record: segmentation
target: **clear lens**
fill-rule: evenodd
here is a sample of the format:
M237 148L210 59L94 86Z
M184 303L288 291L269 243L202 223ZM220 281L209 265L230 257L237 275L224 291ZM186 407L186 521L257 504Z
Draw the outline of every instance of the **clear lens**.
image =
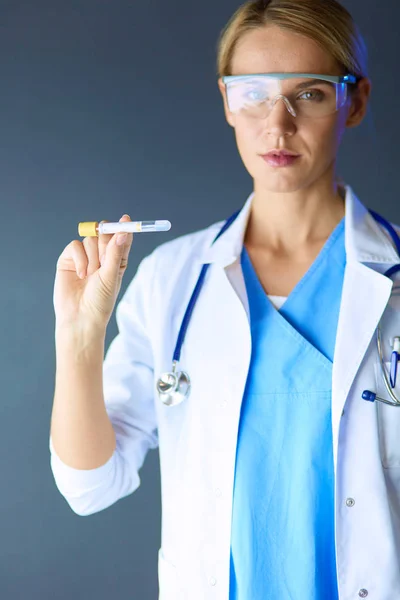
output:
M236 79L226 83L228 105L231 112L248 118L261 119L267 117L277 101L283 100L289 112L295 117L303 117L316 118L326 116L335 112L344 105L347 95L347 83L337 83L306 78L276 79L272 77L254 77L250 78Z

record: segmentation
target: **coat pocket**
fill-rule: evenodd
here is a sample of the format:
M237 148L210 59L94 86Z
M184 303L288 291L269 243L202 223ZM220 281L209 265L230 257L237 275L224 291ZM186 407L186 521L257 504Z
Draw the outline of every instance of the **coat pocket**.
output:
M380 450L382 465L386 468L400 468L400 406L391 406L375 400L377 408L377 415L379 439ZM383 380L383 376L380 362L375 362L376 394L385 399L391 400ZM400 364L399 362L396 385L392 390L396 397L400 399ZM390 362L385 361L385 367L389 380L390 366Z
M177 600L181 597L178 588L178 579L177 570L175 566L165 558L161 547L158 552L158 569L159 591L159 600Z

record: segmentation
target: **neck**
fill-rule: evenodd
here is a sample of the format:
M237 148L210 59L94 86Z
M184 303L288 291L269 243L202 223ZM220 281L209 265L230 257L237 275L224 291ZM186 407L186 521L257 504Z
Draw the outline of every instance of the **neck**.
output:
M275 254L290 256L295 255L302 249L324 242L345 214L345 204L339 188L335 181L330 183L288 193L277 193L255 187L249 219L246 230L244 243L249 247L260 250L265 250Z

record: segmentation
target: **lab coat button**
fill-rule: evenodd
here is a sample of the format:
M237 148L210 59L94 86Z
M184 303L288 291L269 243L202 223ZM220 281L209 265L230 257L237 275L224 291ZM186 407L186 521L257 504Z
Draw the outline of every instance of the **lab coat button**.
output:
M362 598L366 598L368 595L368 590L364 589L361 589L359 592L359 596Z
M216 498L217 497L221 497L221 491L218 487L215 491Z
M355 504L355 500L352 498L347 498L346 503L347 506L349 507L353 507Z
M213 577L211 577L209 581L209 582L211 586L215 586L217 582L215 578Z

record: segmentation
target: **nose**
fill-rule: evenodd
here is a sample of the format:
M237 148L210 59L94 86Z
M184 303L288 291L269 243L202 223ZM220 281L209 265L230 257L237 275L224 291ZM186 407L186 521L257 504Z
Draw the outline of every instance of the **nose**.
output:
M267 132L276 136L290 135L293 134L296 128L295 121L295 116L291 112L292 108L285 97L281 96L278 96L273 100L271 109L266 120L266 127Z

